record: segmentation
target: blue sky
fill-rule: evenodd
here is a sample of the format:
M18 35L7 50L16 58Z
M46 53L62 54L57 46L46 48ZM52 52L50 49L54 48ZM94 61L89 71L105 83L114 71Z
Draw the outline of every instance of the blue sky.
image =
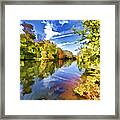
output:
M30 24L34 26L34 29L37 41L44 40L51 40L53 43L58 44L56 45L64 50L68 50L70 51L75 55L76 55L78 51L76 50L81 47L82 43L81 45L78 41L80 40L80 36L73 33L72 28L75 28L81 30L83 29L82 25L82 21L80 20L22 20L20 21L21 23L25 22ZM22 25L20 28L20 32L23 33L22 29Z

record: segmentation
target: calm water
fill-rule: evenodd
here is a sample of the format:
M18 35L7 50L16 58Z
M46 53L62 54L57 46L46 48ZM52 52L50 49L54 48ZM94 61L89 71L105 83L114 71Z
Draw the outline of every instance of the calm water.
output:
M77 86L79 85L79 81L80 77L84 72L84 70L82 69L80 70L77 65L77 62L75 61L68 60L66 61L60 60L56 62L51 61L49 62L45 61L37 62L33 61L29 61L21 62L21 69L20 73L21 75L20 94L20 99L23 100L40 100L44 99L49 100L65 100L82 99L79 96L74 94L73 89Z

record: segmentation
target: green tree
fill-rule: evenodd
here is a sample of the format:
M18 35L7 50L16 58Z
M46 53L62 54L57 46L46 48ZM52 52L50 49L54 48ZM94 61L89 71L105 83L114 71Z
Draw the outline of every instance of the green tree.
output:
M84 68L86 69L85 73L81 77L80 79L84 79L82 77L85 76L86 76L86 79L82 80L85 81L79 85L79 86L74 89L74 92L89 99L99 99L99 92L100 86L99 88L100 82L100 21L98 20L87 20L83 21L83 30L79 30L73 29L74 33L77 34L81 35L82 37L80 41L84 41L85 43L78 54L77 59L77 61L79 68Z
M20 59L25 59L23 60L28 59L33 59L36 55L36 48L34 40L35 39L35 35L33 30L33 26L29 24L25 23L24 23L20 25L24 26L23 27L23 29L24 33L22 34L20 34Z

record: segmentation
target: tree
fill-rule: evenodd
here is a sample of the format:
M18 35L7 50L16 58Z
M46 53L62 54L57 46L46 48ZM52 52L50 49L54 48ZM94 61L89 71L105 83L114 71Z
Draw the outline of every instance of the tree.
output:
M23 22L25 23L21 24L23 27L24 34L20 34L20 59L24 60L28 59L43 60L56 60L60 59L69 58L69 59L73 58L73 57L72 53L68 51L64 51L60 48L57 47L55 43L54 45L50 40L47 40L37 41L33 30L33 26L30 24Z
M100 21L98 20L86 20L82 22L84 23L83 24L84 30L78 30L74 29L74 33L77 34L81 35L82 37L80 41L86 41L86 42L83 46L78 54L77 58L77 62L79 66L79 68L85 68L85 73L81 77L80 79L84 79L82 77L84 76L86 76L86 78L83 83L82 83L77 87L74 90L74 92L89 99L99 99L99 92L100 86L99 88L100 82Z
M68 59L72 59L73 57L73 53L67 50L64 50L64 58Z
M33 59L36 55L36 49L34 39L35 39L35 35L33 30L33 26L30 24L28 24L24 22L25 23L21 24L23 26L23 30L25 33L24 34L20 34L20 58L24 60L27 59Z

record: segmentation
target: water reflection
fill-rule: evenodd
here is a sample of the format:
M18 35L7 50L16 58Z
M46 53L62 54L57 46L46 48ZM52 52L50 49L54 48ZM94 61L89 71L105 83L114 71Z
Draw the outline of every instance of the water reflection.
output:
M78 96L74 95L73 90L74 87L79 83L78 81L82 73L83 75L84 71L85 70L79 70L78 65L77 67L77 62L72 60L68 60L64 61L65 60L51 61L37 61L30 60L26 61L21 61L20 74L21 83L20 87L21 93L20 95L21 99L28 100L33 100L31 99L38 100L47 99L51 100L70 99L80 99Z

